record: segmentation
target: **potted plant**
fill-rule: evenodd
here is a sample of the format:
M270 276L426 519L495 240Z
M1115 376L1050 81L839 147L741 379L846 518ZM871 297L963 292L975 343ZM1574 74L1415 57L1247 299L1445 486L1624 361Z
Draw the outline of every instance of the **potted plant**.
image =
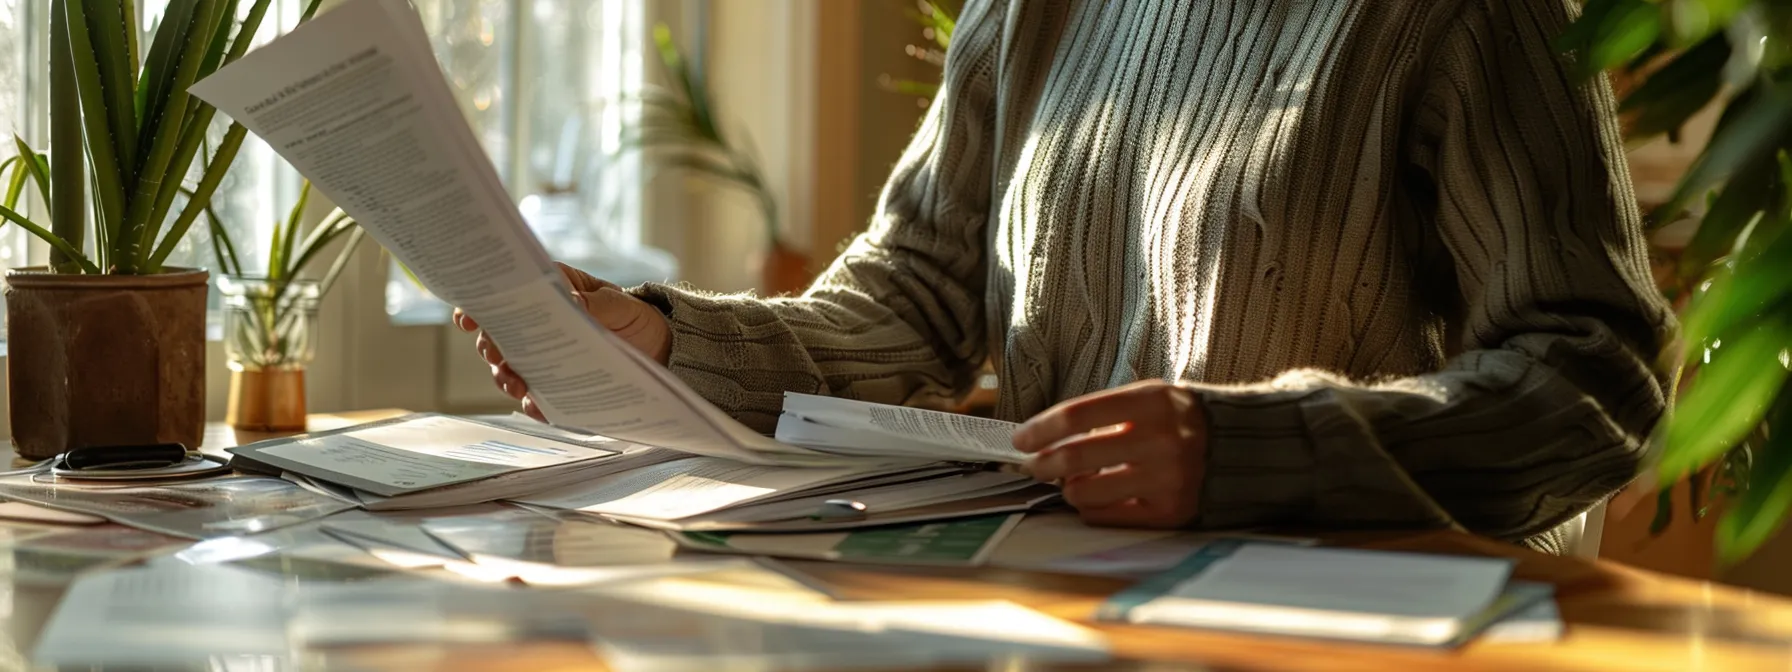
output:
M1677 259L1679 285L1693 290L1682 317L1681 347L1664 366L1673 370L1677 399L1652 439L1652 469L1662 483L1655 528L1664 527L1672 515L1671 485L1690 478L1694 517L1708 508L1706 491L1726 493L1725 512L1716 529L1718 556L1728 563L1744 558L1782 526L1792 508L1792 394L1787 394L1792 338L1792 226L1792 32L1792 7L1777 0L1591 0L1561 40L1587 76L1615 68L1634 84L1619 106L1632 139L1668 134L1672 140L1688 119L1713 103L1723 107L1716 131L1668 201L1650 214L1653 226L1671 224L1691 205L1703 200L1706 207L1695 233Z
M716 116L713 98L701 76L687 64L665 25L655 26L653 36L660 59L672 83L669 87L653 87L630 97L631 102L640 102L640 118L627 126L621 143L622 152L639 151L648 155L657 170L686 170L740 188L753 196L764 220L767 250L761 269L761 287L771 295L800 292L811 280L808 257L782 239L777 198L766 182L749 139L724 130Z
M170 0L152 41L140 54L135 3L100 0L52 0L50 23L51 137L47 156L19 141L1 219L24 228L53 249L48 267L19 269L7 274L9 407L15 447L21 457L41 459L78 447L178 443L194 449L203 436L206 271L166 267L165 262L220 184L247 132L233 123L180 208L174 207L213 120L215 110L187 93L189 85L246 53L273 0ZM14 184L32 182L49 208L47 225L19 212ZM320 0L312 0L303 15L308 19Z
M307 180L301 187L300 197L284 222L274 227L267 254L268 264L265 271L245 271L234 242L214 212L207 210L215 267L223 275L217 279L224 305L224 341L226 362L231 374L226 421L233 428L252 431L302 431L306 429L305 370L313 358L316 315L320 300L335 283L366 233L340 209L335 209L308 232L302 231L303 216L310 199L311 184ZM346 235L346 240L320 278L304 277L305 272L326 257L326 250Z

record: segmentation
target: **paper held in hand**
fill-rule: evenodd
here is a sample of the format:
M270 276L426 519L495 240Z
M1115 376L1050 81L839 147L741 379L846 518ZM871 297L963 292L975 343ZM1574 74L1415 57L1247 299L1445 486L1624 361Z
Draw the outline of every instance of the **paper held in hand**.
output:
M418 16L404 0L350 0L193 85L191 92L252 130L413 271L431 292L475 318L501 347L510 366L529 383L533 397L551 422L625 440L761 464L802 464L835 460L815 452L779 444L733 421L670 374L594 322L571 298L571 289L517 211L470 130L439 69Z
M528 383L531 396L551 423L637 443L760 465L803 466L836 465L866 456L983 461L1019 461L1005 445L1001 423L940 424L932 416L814 403L775 441L752 431L700 397L677 377L593 321L571 297L571 289L516 208L463 117L436 62L420 19L405 0L350 0L195 84L190 90L262 138L414 273L432 293L471 315L499 345L510 367ZM861 424L881 430L875 446L857 445L847 439Z

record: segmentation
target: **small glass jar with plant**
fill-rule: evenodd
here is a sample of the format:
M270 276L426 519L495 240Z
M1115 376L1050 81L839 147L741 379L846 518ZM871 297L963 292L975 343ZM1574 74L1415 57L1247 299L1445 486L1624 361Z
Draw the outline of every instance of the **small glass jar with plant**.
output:
M226 420L233 428L256 431L286 431L306 429L305 372L315 353L315 332L319 302L340 277L366 232L338 208L306 232L302 227L312 188L308 181L301 188L299 200L282 223L275 225L266 254L268 261L265 271L246 270L226 227L208 210L214 263L221 276L216 280L223 302L225 356L231 375ZM324 259L331 259L320 277L308 277L306 272L318 268Z

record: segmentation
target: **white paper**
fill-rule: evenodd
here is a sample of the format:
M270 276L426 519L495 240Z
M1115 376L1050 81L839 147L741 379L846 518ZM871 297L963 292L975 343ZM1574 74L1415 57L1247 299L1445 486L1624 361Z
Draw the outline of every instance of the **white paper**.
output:
M1501 559L1361 551L1349 549L1310 548L1265 544L1247 544L1196 577L1177 586L1170 593L1171 597L1222 602L1251 603L1342 612L1418 617L1467 618L1488 605L1500 593L1510 573L1512 563Z
M256 445L235 451L255 459L389 496L418 490L483 479L518 470L559 466L616 455L615 451L597 449L541 438L445 416L422 416L406 421L298 439L290 442Z
M673 376L596 323L573 301L567 284L512 203L468 127L432 55L419 18L404 0L350 0L194 85L191 91L257 134L407 266L434 294L466 311L491 335L551 422L625 440L756 463L816 463L825 457L761 438L703 400Z
M45 474L24 474L0 478L0 495L45 506L98 515L136 528L194 539L252 534L318 519L353 507L347 503L306 490L296 484L276 478L235 476L152 485L92 485L61 482Z
M886 456L906 455L936 459L1025 463L1029 456L1012 448L1012 438L1019 424L987 418L836 398L787 392L785 396L784 417L780 420L777 437L780 441L819 449L870 450Z
M692 457L607 476L561 490L514 500L521 503L554 508L664 520L674 520L845 479L873 476L877 473L849 468L793 468L750 465L716 458Z

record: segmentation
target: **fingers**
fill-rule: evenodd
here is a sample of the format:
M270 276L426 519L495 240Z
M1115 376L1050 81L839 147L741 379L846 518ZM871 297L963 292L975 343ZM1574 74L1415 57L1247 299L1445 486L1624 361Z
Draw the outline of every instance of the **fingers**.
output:
M1029 471L1036 479L1048 482L1098 472L1105 468L1147 460L1155 452L1172 447L1155 445L1162 442L1143 437L1136 431L1113 431L1082 434L1062 442L1036 455L1032 461Z
M523 400L527 394L528 390L526 384L519 375L514 372L507 364L492 365L492 375L495 383L505 394L513 399Z
M525 396L522 400L522 412L529 417L545 424L547 421L539 406L535 403L533 399Z
M615 332L627 333L640 327L638 323L644 316L640 308L640 300L629 295L612 285L579 295L589 314L605 327Z
M463 331L470 332L478 331L479 325L458 307L453 310L453 323Z
M1161 381L1145 381L1068 400L1050 408L1024 423L1014 436L1014 447L1022 452L1036 453L1072 435L1124 423L1147 424L1173 421L1178 411L1174 406L1173 395L1164 394L1168 383Z
M476 350L487 364L496 366L505 362L504 358L493 339L485 331L480 331L476 339L475 346Z
M1157 477L1135 466L1127 465L1091 474L1080 475L1065 481L1062 489L1065 501L1080 511L1086 509L1097 510L1115 506L1137 498L1156 489Z
M1167 515L1163 508L1145 500L1139 499L1132 499L1111 506L1091 508L1078 508L1079 517L1087 524L1093 526L1137 528L1172 529L1180 526L1181 522L1173 516Z

